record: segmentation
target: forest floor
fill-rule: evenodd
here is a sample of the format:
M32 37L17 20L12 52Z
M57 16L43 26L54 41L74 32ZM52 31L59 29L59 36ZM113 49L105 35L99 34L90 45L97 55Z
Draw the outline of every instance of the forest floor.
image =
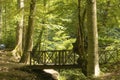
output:
M16 58L15 60L10 54L10 52L2 51L0 51L0 80L36 80L35 77L36 77L35 74L29 73L18 69L21 67L25 65L16 62Z
M0 49L0 80L54 80L52 75L42 70L33 69L27 68L25 64L19 63L17 62L19 61L12 56L10 51L1 51ZM54 77L55 79L55 76Z
M111 64L107 65L109 64L104 65L104 67L102 67L103 70L103 74L96 80L120 80L120 62L115 63Z
M34 72L29 72L23 71L18 68L20 68L24 66L24 64L17 63L16 61L17 60L13 58L10 54L10 52L4 51L0 51L0 80L42 80L38 78ZM120 80L120 62L113 64L102 67L104 73L101 73L103 74L99 77L94 79L95 80ZM86 79L88 80L88 78Z

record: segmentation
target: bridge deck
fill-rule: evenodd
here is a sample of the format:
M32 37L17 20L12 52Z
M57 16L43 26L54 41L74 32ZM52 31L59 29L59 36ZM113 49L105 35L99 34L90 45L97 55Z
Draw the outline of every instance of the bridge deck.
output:
M80 68L80 66L76 65L33 65L29 66L25 66L31 69L67 69Z

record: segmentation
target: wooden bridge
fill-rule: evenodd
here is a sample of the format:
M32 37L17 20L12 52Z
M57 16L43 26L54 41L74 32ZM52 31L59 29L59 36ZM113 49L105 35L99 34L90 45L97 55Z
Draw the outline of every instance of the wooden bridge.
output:
M79 56L75 53L74 54L73 50L50 50L46 51L36 51L35 53L31 53L30 61L30 65L34 66L38 66L39 67L40 66L42 68L60 68L58 69L63 68L78 68L79 66L77 64L77 60Z
M31 68L37 68L35 69L39 68L38 69L42 68L40 69L47 68L45 69L50 68L58 69L65 68L63 69L68 68L80 68L80 65L77 64L77 60L79 56L75 53L74 54L73 50L49 50L47 51L35 51L35 53L33 53L31 52L30 58L30 62ZM105 64L103 63L107 64L106 63L116 62L120 60L120 56L118 55L120 55L120 51L118 50L109 50L107 51L99 51L99 60L100 64Z

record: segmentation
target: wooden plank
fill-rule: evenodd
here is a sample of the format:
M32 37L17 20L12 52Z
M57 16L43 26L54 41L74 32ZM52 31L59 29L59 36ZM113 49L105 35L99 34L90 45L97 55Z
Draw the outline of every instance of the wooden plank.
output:
M29 66L29 65L24 67L27 67L25 68L36 69L66 69L77 68L81 68L77 65L33 65Z

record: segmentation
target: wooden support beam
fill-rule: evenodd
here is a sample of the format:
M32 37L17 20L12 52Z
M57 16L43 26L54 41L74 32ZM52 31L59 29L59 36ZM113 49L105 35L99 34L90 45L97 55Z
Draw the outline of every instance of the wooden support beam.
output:
M79 65L33 65L29 66L30 65L26 66L25 67L25 68L34 69L69 69L76 68L80 68Z

